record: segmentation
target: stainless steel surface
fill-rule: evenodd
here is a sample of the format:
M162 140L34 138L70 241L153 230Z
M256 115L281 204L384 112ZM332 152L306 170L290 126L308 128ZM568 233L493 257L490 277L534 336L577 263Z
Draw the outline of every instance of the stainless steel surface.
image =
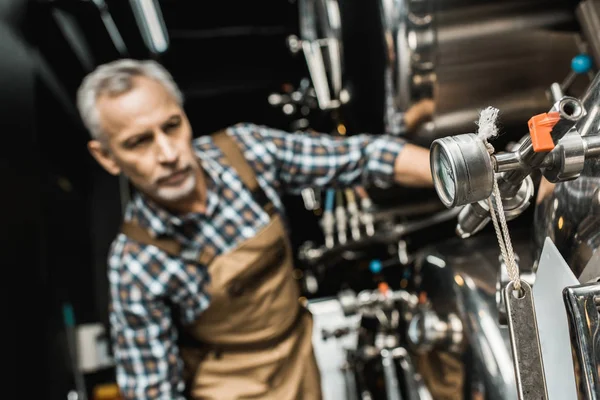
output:
M509 197L513 195L519 190L521 183L531 172L540 167L545 158L548 153L542 152L535 152L532 145L532 141L530 135L525 135L519 147L516 151L517 155L520 160L520 168L502 173L499 177L498 184L502 197ZM570 97L563 97L558 103L556 107L560 115L560 119L555 125L551 133L552 137L556 144L563 136L567 134L574 125L583 119L585 108L581 100Z
M448 207L462 206L490 196L493 186L494 173L491 158L484 143L474 134L465 134L439 139L432 142L430 160L434 186L442 202Z
M503 172L511 170L518 168L520 161L517 154L512 152L501 152L503 153L494 154L492 157L495 167L495 172Z
M589 85L585 93L581 99L582 104L587 114L577 122L576 127L577 130L581 136L596 135L600 133L600 72L598 72L593 80Z
M594 400L600 399L600 283L594 283L565 289L564 296L575 355L576 370L580 372L579 399Z
M338 299L345 315L359 314L367 316L376 316L382 310L394 310L398 304L405 304L409 309L413 309L418 303L418 297L404 290L397 290L384 294L377 290L363 290L357 294L353 291L349 289L341 291L338 295Z
M584 136L584 140L586 148L586 156L590 157L599 157L600 155L600 135L596 135L592 136L588 135L589 136Z
M469 333L470 342L476 357L475 367L483 375L483 379L486 384L486 391L490 399L500 399L511 400L516 398L516 386L511 357L509 351L507 330L497 325L498 318L488 292L479 286L479 282L468 275L460 274L457 283L458 294L464 313L463 317Z
M418 372L415 369L408 352L402 346L391 350L393 356L396 361L398 366L402 371L401 377L404 378L403 383L406 390L406 400L433 400L431 395Z
M407 38L408 24L408 2L404 0L378 0L382 23L385 49L384 96L384 118L386 130L393 134L401 131L402 113L411 105L411 93L412 73L411 56Z
M384 369L384 375L387 371L388 375L384 377L386 387L397 388L403 387L404 391L395 391L392 393L386 391L386 399L391 397L406 400L432 400L432 396L421 376L416 370L411 359L411 356L404 347L395 347L382 349L374 346L366 345L360 351L361 357L365 360L379 359ZM398 366L402 372L398 374ZM398 376L402 381L401 385ZM371 395L368 392L369 400Z
M407 337L411 345L418 352L428 352L436 348L447 351L454 352L458 352L463 344L464 335L461 321L455 314L451 313L444 318L438 316L436 312L431 310L425 310L420 312L416 312L410 322L407 331Z
M558 102L558 110L560 114L561 118L567 119L576 122L580 120L585 113L585 110L583 104L579 99L569 96L563 96Z
M586 147L583 139L575 129L563 137L549 155L553 162L549 168L542 169L545 178L549 181L554 183L567 180L576 179L583 170L586 156Z
M534 152L531 136L526 134L521 140L518 148L513 152L519 163L513 163L517 168L503 172L496 177L506 216L508 220L516 218L528 207L533 194L533 186L531 180L530 173L543 165L547 157L557 161L551 163L547 170L552 170L548 174L552 181L559 178L570 179L577 177L583 164L585 149L582 141L577 149L579 137L565 140L565 146L559 146L555 154L549 155L545 152ZM591 116L587 113L584 104L594 106L593 100L598 100L595 91L600 85L599 77L589 86L582 100L567 96L563 97L551 108L559 113L560 119L554 126L551 132L553 142L558 143L578 125L585 124ZM486 213L489 209L486 201L482 199L476 203L469 204L459 214L456 232L462 238L469 237L478 232L489 222L490 218ZM443 194L438 193L444 203ZM462 185L469 184L467 179ZM555 167L558 173L553 173Z
M480 390L488 400L513 400L517 398L515 378L510 349L508 329L498 323L499 317L496 302L496 287L499 271L499 252L495 236L481 235L463 240L457 238L433 245L422 252L416 263L416 272L421 273L423 277L423 286L428 292L433 309L440 315L455 313L462 321L463 331L473 359L465 361L465 367L483 386ZM526 232L517 231L512 233L515 251L520 257L520 267L523 273L531 271L532 265L530 246Z
M532 116L547 111L550 105L543 88L535 88L525 92L521 90L503 95L489 95L485 98L480 97L490 92L490 86L496 83L478 82L479 91L471 93L470 88L472 78L465 77L464 85L470 85L462 88L458 83L439 83L436 98L436 112L432 120L423 124L409 137L422 145L429 146L433 140L442 137L474 131L477 127L475 123L479 117L479 109L489 105L493 105L502 111L501 121L504 126L519 126L526 127L525 123ZM486 90L482 91L483 86Z
M357 385L354 372L350 366L347 364L342 367L344 375L346 386L346 400L358 400Z
M461 238L468 238L482 230L490 220L490 215L489 208L485 202L479 202L470 204L463 208L461 212L458 216L458 222L455 230L457 235Z
M487 200L482 200L475 203L471 203L463 208L458 216L456 231L460 238L467 238L479 232L490 220L489 206ZM534 193L534 186L531 177L527 176L521 183L516 193L509 196L502 196L502 201L504 213L507 221L513 220L522 214L529 206Z
M436 116L450 114L469 109L479 109L492 105L502 111L502 122L513 120L524 127L531 116L548 110L552 103L548 98L546 92L549 85L553 82L560 82L569 73L571 58L578 54L577 43L579 39L577 35L567 32L554 32L542 29L521 31L482 37L450 43L437 49L435 70L436 76L434 99L436 103ZM471 129L451 132L454 134L472 131L477 117L470 119ZM538 112L523 113L518 108L531 108L537 105ZM513 112L524 116L517 121L512 115Z
M576 389L575 375L573 369L573 357L571 349L571 341L563 299L563 291L565 287L577 285L578 281L569 268L551 240L547 239L544 244L544 248L536 272L536 280L533 289L533 300L535 304L536 317L547 385L547 391L550 399L575 399Z
M584 269L579 279L581 284L596 282L600 283L600 251L595 251L593 256L590 259L587 265Z
M540 201L535 210L534 221L534 236L538 258L541 251L545 237L550 237L555 244L575 275L579 277L595 251L600 250L600 207L598 201L600 182L600 159L591 159L586 161L583 172L577 180L557 183L551 193Z
M523 92L545 90L551 82L562 80L569 70L570 59L576 54L576 35L565 31L553 30L575 20L571 7L563 2L532 1L524 2L487 2L483 5L479 2L462 2L459 7L450 2L390 0L380 0L386 63L386 126L405 110L416 100L422 97L434 97L436 104L436 123L428 125L430 130L439 130L443 125L444 116L477 107L496 103L504 97L512 94L516 86ZM532 68L532 65L544 65L544 68ZM545 105L543 109L547 109L548 104L544 94ZM477 117L467 119L470 124ZM519 118L520 124L528 120Z
M514 366L517 385L517 393L519 400L544 400L548 398L544 370L532 293L531 288L527 282L521 281L521 289L517 295L514 286L514 282L510 282L505 289L504 293Z
M561 85L557 82L555 82L550 85L550 90L551 98L553 102L558 102L564 95Z
M583 169L579 177L575 180L557 183L547 196L541 198L536 206L534 220L534 233L537 257L541 254L545 238L549 237L555 244L575 275L579 277L595 251L600 248L600 208L598 197L598 189L600 185L600 160L596 157L586 157ZM586 148L594 148L600 138L600 73L595 78L582 98L582 102L587 114L576 123L575 127L585 140L594 143ZM594 156L598 151L592 150L587 153Z
M396 368L394 359L391 352L387 349L383 349L380 354L381 354L381 362L383 371L385 388L386 388L386 400L402 400L400 385L398 381Z
M515 31L530 30L549 27L569 22L573 20L573 14L566 10L558 10L554 9L546 10L541 9L533 12L525 13L513 13L506 15L482 17L472 19L462 18L458 21L444 26L443 15L440 22L441 26L437 31L436 44L442 46L449 43L468 40L487 36L514 33Z
M396 400L430 400L431 397L419 374L415 372L409 353L399 343L399 326L401 313L412 315L415 311L419 301L417 296L401 290L382 292L378 290L365 290L356 294L351 290L344 290L338 294L338 307L346 318L350 316L356 317L361 321L363 317L374 318L378 321L377 325L369 330L371 334L359 337L357 342L351 349L354 355L343 369L345 374L349 374L349 369L353 369L361 380L360 366L364 362L374 360L381 361L386 398ZM356 332L364 332L365 328L360 322L350 330L354 336ZM370 394L364 391L360 394L370 398ZM345 383L350 384L354 379L349 377ZM367 337L367 341L363 342L361 338ZM346 332L339 336L347 336ZM330 333L325 337L333 337ZM398 367L403 371L399 374ZM337 330L344 329L338 326Z
M337 0L299 0L300 40L299 45L303 51L317 98L319 107L324 110L338 108L344 103L342 93L343 89L342 77L344 69L343 60L341 16Z
M594 58L596 65L600 65L600 35L597 33L600 32L600 1L596 0L586 0L579 3L576 10L576 15L582 28L583 33L587 39L589 48Z

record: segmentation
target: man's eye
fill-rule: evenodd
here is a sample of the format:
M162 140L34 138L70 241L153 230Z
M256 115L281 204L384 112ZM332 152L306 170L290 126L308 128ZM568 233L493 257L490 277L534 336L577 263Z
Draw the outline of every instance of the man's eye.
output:
M179 127L181 123L179 120L177 121L169 122L165 127L165 131L167 132L172 131Z
M132 148L132 149L140 146L150 141L150 137L141 137L132 141L127 144L127 147Z

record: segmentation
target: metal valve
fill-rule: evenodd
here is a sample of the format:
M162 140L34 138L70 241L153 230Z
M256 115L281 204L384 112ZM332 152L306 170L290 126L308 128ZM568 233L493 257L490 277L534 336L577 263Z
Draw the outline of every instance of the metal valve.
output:
M419 352L427 352L432 350L433 348L441 346L445 349L452 352L458 352L463 341L463 331L462 322L459 317L454 314L450 314L443 319L431 310L424 310L416 314L411 321L408 328L408 339L412 346Z

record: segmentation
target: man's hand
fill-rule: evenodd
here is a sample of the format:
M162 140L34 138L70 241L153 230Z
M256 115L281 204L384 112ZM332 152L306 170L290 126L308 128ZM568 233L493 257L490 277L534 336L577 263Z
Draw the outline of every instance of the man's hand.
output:
M396 182L403 185L417 187L433 187L433 182L430 164L430 153L429 149L407 143L398 156L395 161L394 172Z
M432 116L435 110L435 103L429 99L425 99L418 102L413 105L405 112L404 119L405 124L408 131L412 131L421 123Z

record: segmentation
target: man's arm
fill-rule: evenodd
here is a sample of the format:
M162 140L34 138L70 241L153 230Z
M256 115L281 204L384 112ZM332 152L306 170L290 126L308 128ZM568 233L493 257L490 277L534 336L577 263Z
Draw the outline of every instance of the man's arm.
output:
M433 181L430 165L430 153L428 149L407 143L404 148L396 158L394 166L394 178L397 183L409 186L428 187L432 187Z
M338 137L326 134L310 133L292 133L251 124L239 124L232 128L233 134L241 140L247 148L246 155L252 162L262 164L260 168L270 169L274 174L276 179L286 191L296 193L307 187L347 187L357 185L387 187L394 183L410 186L431 187L432 181L429 160L429 150L407 143L403 139L388 135L369 135L363 134L346 137Z
M166 271L173 270L158 259L161 255L158 250L151 247L141 247L125 240L115 243L110 259L109 279L111 291L111 308L110 319L112 330L114 355L116 364L117 382L125 399L130 400L163 399L184 400L183 393L184 387L176 343L177 333L173 327L170 310L163 300L166 288L170 280Z

